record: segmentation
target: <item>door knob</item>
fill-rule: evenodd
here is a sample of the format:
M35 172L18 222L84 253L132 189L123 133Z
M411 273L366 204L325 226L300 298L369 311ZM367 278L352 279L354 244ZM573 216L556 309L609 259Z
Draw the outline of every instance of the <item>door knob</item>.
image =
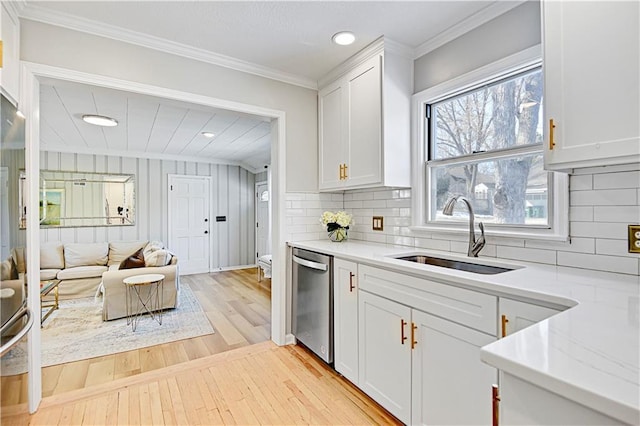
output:
M209 232L210 231L206 230L205 229L204 234L208 234Z
M208 222L208 218L206 218L205 217L204 222Z

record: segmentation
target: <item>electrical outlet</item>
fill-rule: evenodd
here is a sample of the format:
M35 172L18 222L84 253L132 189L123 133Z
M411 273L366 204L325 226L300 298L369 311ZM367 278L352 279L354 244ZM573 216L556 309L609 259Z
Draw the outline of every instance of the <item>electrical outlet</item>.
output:
M631 253L640 253L640 225L628 225L628 241L629 247L628 251Z
M372 225L372 229L375 231L383 231L383 216L373 216Z

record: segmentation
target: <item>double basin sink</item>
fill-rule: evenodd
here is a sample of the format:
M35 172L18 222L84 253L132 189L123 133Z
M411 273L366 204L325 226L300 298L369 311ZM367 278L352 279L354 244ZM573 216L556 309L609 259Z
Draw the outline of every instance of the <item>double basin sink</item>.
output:
M460 270L478 274L493 275L510 271L517 268L512 268L475 263L423 255L416 254L414 255L407 255L393 256L393 258L420 264L425 264L452 269Z

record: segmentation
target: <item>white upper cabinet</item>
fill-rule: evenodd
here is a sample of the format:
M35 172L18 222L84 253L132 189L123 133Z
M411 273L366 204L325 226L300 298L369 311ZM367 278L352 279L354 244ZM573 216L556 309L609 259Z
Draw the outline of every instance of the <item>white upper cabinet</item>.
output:
M386 186L410 187L410 101L412 90L412 60L389 48L389 42L380 39L333 71L330 75L321 80L318 100L319 126L319 191L329 191Z
M566 170L574 168L633 163L640 161L640 1L586 1L582 2L566 1L542 1L543 29L543 61L545 80L544 98L545 128L545 168L553 170Z
M0 69L0 86L3 94L9 98L16 105L19 97L19 55L20 25L17 13L13 10L11 2L2 2L0 9L0 35L2 42L2 66Z

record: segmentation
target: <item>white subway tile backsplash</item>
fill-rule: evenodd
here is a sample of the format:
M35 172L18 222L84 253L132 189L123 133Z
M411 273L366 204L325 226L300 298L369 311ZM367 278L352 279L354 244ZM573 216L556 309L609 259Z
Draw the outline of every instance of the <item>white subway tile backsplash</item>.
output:
M570 242L568 241L564 242L552 241L530 240L525 240L525 248L533 248L553 250L561 251L576 252L593 254L595 253L596 241L594 238L583 238L573 237Z
M536 249L532 249L515 247L497 246L497 257L501 258L525 261L529 262L551 264L556 265L556 250Z
M628 253L628 240L601 239L597 239L596 242L596 254L619 256L635 258L640 259L640 254L636 253Z
M570 177L570 191L587 190L593 190L593 175L574 175Z
M594 221L594 207L590 206L572 206L569 210L569 219L571 222L576 221Z
M593 189L611 189L634 188L638 188L640 185L640 171L631 171L627 172L611 173L596 175L593 176Z
M599 167L576 170L570 177L570 206L569 213L571 243L563 242L487 236L487 244L480 253L480 257L493 257L629 274L640 275L640 255L627 253L627 224L640 223L640 165L634 165ZM287 231L292 240L327 239L326 232L318 222L323 210L345 210L353 215L354 224L349 231L349 239L369 241L419 248L441 250L463 254L467 253L468 237L467 233L427 232L421 231L417 233L411 230L411 189L365 189L341 193L323 194L286 193L286 217ZM373 215L384 217L384 231L373 231L371 225Z
M613 222L636 223L640 222L640 206L594 206L594 221L598 222L601 221Z
M410 208L411 206L411 200L409 199L404 199L398 198L396 199L387 199L386 201L386 205L387 207L400 208Z
M387 200L364 200L363 203L363 208L384 208L387 206L386 201Z
M637 259L614 256L596 255L583 254L579 253L558 252L558 265L588 269L594 269L602 271L615 272L627 274L637 274Z
M415 238L411 237L405 237L394 235L388 235L386 238L386 243L389 244L406 246L411 247L415 247Z
M445 240L441 240L421 238L415 238L415 243L416 247L428 249L437 250L450 251L451 241Z
M572 237L603 238L618 239L627 239L627 227L620 223L598 222L572 222L570 230Z
M609 190L574 191L570 191L570 202L571 206L577 206L586 205L590 206L607 205L615 206L636 205L638 200L637 195L637 190L631 189L611 189Z

